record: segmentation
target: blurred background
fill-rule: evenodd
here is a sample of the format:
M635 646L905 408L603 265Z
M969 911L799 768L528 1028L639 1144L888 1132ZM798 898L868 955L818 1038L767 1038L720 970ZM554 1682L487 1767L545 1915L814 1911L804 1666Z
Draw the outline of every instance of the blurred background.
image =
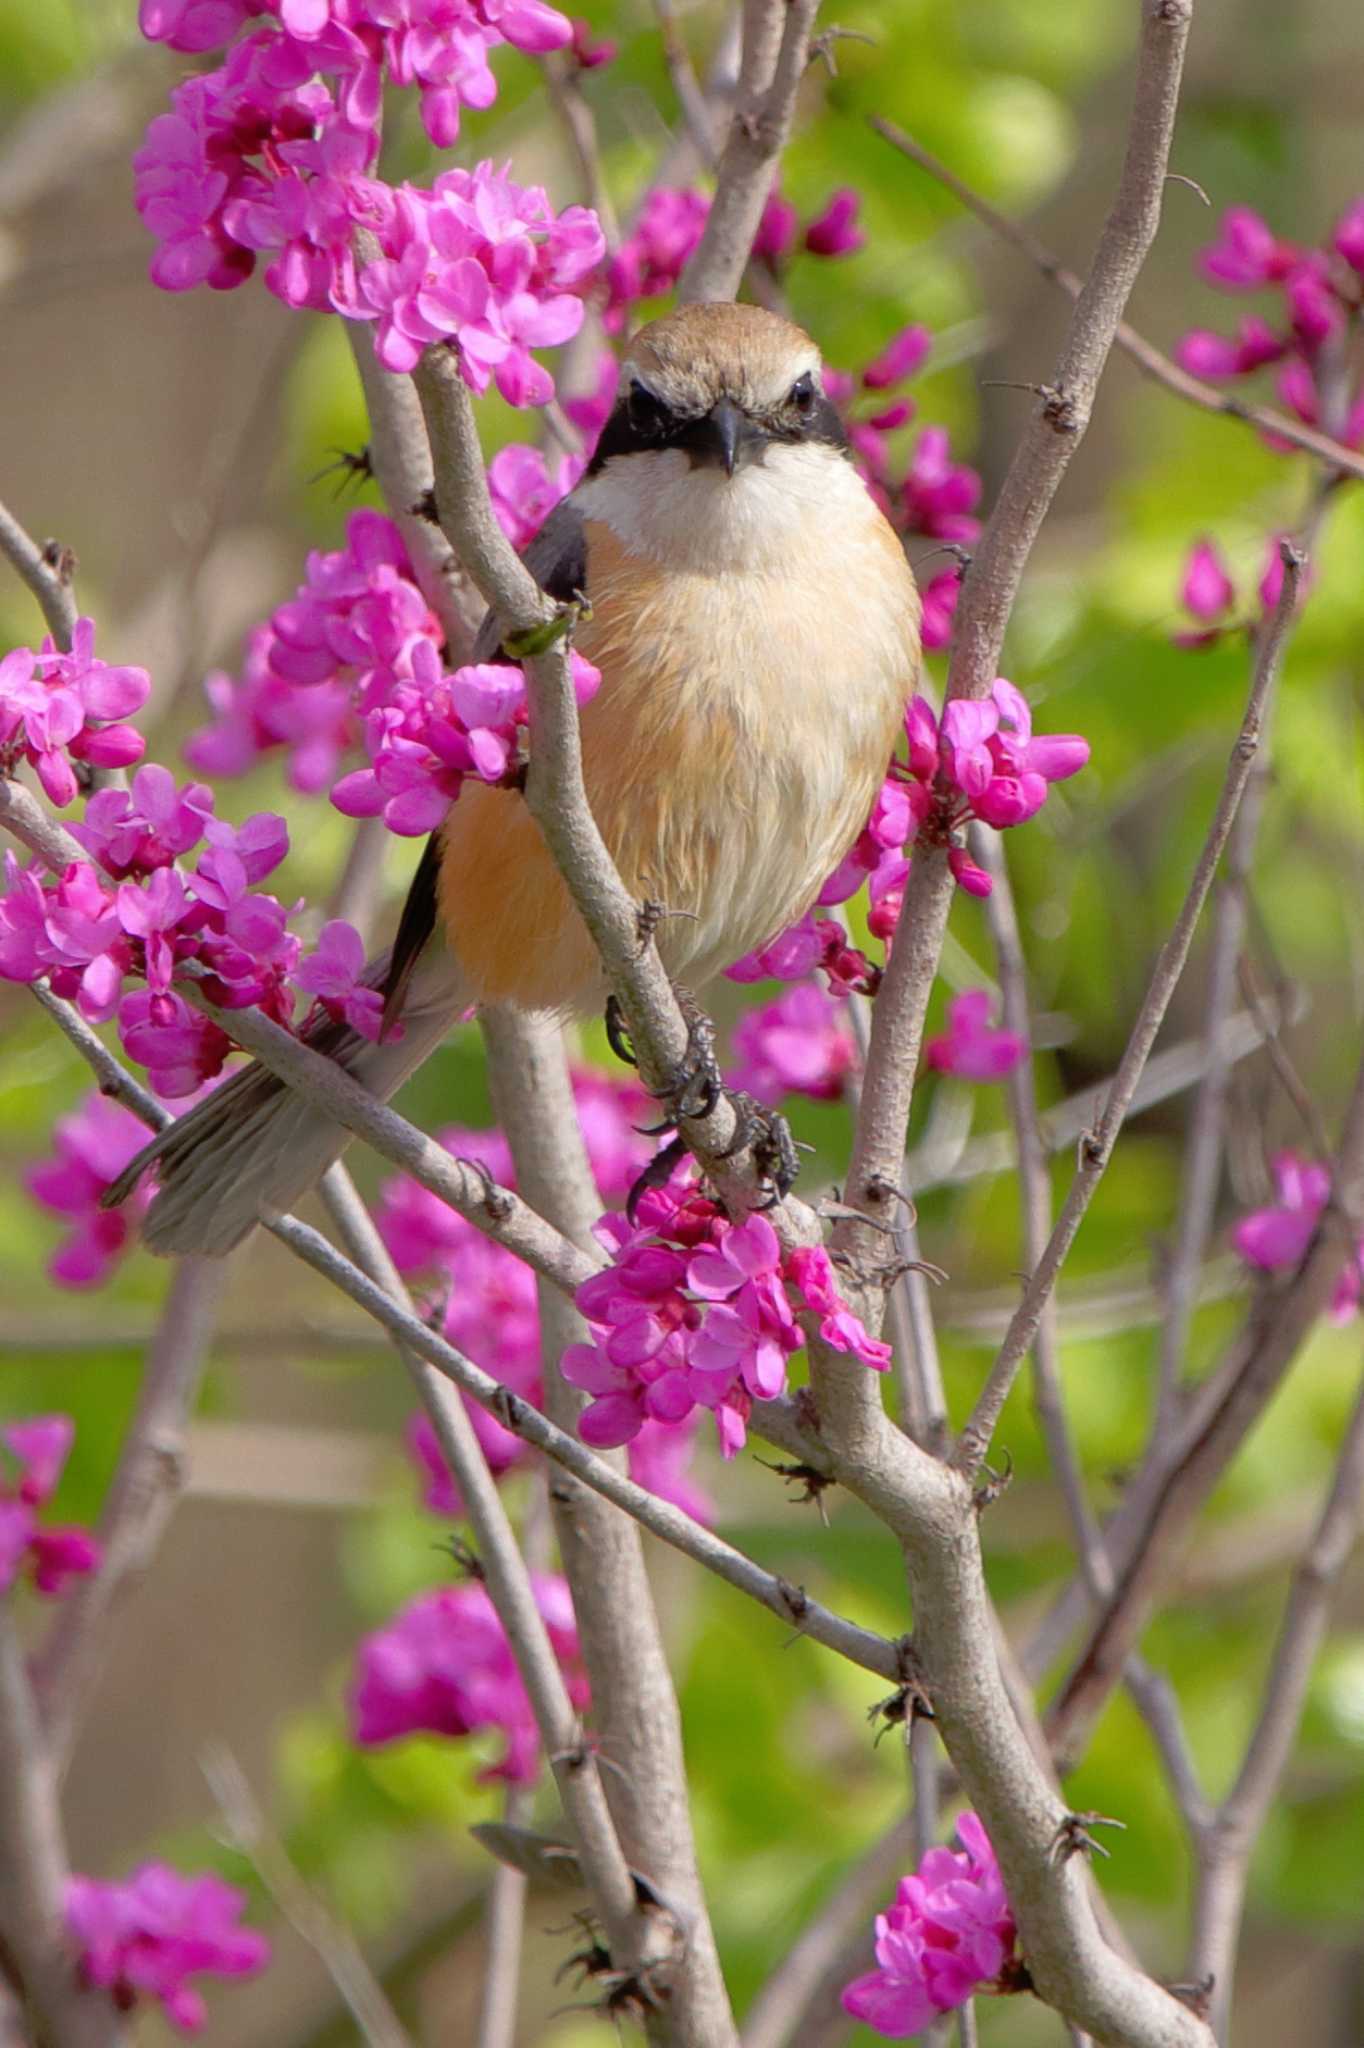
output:
M257 1881L224 1843L201 1765L210 1741L228 1745L298 1865L356 1930L403 2016L426 2042L466 2040L478 1992L485 1860L466 1832L501 1804L476 1778L489 1750L419 1739L364 1757L347 1743L341 1700L358 1638L450 1569L401 1442L408 1388L373 1329L267 1240L253 1241L230 1270L181 1506L148 1579L128 1600L66 1792L75 1867L115 1876L150 1852ZM203 676L240 665L243 633L296 587L307 548L338 544L347 508L320 470L366 438L357 380L337 321L286 311L257 283L227 295L158 292L131 197L130 154L188 61L139 42L134 0L0 0L0 493L34 534L71 544L105 658L151 669L150 756L171 764L204 715ZM1045 1100L1086 1095L1110 1071L1203 834L1248 684L1244 636L1193 653L1175 648L1181 566L1198 536L1215 536L1243 588L1259 578L1265 535L1302 519L1312 475L1240 427L1181 406L1116 358L1018 606L1005 666L1051 729L1087 734L1094 762L1011 847L1045 1050L1038 1067ZM868 245L836 266L798 258L787 281L791 305L835 365L857 369L910 319L939 337L915 400L984 474L987 506L1065 322L1063 298L868 129L869 113L889 115L1083 269L1117 176L1137 9L1131 0L851 0L835 78L813 73L782 183L805 217L845 183L861 191ZM734 1995L743 2002L904 1798L904 1755L867 1729L877 1686L653 1549L683 1708L703 1867ZM1291 1048L1330 1130L1357 1055L1364 988L1363 505L1357 486L1337 493L1287 670L1256 880L1253 949L1262 983L1299 992ZM1224 206L1248 203L1286 237L1315 242L1363 188L1364 13L1346 0L1199 0L1174 166L1203 189L1176 183L1131 315L1165 349L1190 327L1232 323L1193 265ZM79 1433L58 1509L92 1520L110 1475L168 1275L138 1253L95 1295L54 1289L44 1274L60 1233L21 1188L88 1076L22 990L0 985L0 1416L66 1409ZM1253 2048L1296 2038L1342 2048L1364 2039L1364 1575L1350 1574L1278 1811L1257 1853L1234 2039ZM1359 1369L1359 1326L1323 1326L1224 1484L1147 1649L1175 1678L1199 1761L1217 1791L1248 1730L1289 1563L1304 1538ZM1059 1296L1066 1392L1096 1506L1142 1445L1152 1399L1159 1275L1174 1216L1187 1096L1136 1119L1092 1209ZM1145 1731L1119 1695L1068 1795L1127 1824L1101 1881L1147 1963L1176 1975L1185 1935L1187 1853ZM907 1624L893 1548L851 1504L832 1499L827 1525L750 1456L710 1483L725 1534L841 1610L894 1635ZM923 1249L949 1276L935 1296L953 1414L962 1418L1015 1297L1020 1256L1013 1178L978 1171L921 1199ZM620 54L584 79L613 196L628 214L668 148L676 108L649 6L588 0L583 12ZM1017 1475L985 1524L993 1587L1020 1639L1072 1561L1023 1382L1001 1429ZM210 1990L209 2048L330 2048L354 2037L318 1959L259 1893L277 1959L258 1982ZM534 63L500 51L498 104L467 120L456 161L505 157L563 204L586 195ZM286 811L296 847L277 893L324 896L352 828L267 765L220 794L222 812ZM1268 1156L1305 1137L1266 1059L1238 1067L1224 1221L1266 1199ZM521 2040L570 2048L603 2032L551 1978L565 1951L562 1901L531 1896ZM466 1037L430 1063L401 1105L428 1128L489 1119L476 1040ZM944 1082L922 1089L916 1142L1002 1128L1000 1093ZM1247 1299L1223 1229L1194 1334L1196 1363L1210 1366ZM989 946L976 905L959 900L942 990L989 977ZM1059 2023L1023 1999L980 2006L983 2043L1059 2040ZM846 1150L844 1109L800 1103L795 1124L831 1175ZM28 594L0 575L0 648L37 637ZM679 31L703 71L724 26L718 7L679 9ZM1202 987L1197 954L1163 1042L1197 1031ZM488 451L528 429L495 401L483 408ZM412 862L395 844L385 882L396 906Z

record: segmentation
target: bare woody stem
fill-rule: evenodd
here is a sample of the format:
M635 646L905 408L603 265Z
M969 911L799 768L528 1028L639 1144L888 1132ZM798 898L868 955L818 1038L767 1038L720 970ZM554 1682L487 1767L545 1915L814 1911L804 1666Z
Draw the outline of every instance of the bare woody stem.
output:
M1123 320L1115 331L1114 344L1146 374L1178 397L1202 409L1242 423L1307 452L1336 472L1364 479L1364 456L1330 436L1272 408L1233 397L1188 373ZM1021 253L1072 299L1078 299L1083 283L1031 231L998 211L945 164L891 121L873 115L871 125L890 144L948 190L998 236Z
M54 643L63 651L69 651L78 613L72 584L76 565L72 552L53 541L40 548L10 512L0 504L0 550L35 597Z
M667 2010L650 2021L667 2048L732 2048L737 2039L697 1867L679 1712L636 1525L590 1489L560 1471L551 1477L550 1503L593 1696L593 1730L609 1768L605 1787L628 1862L647 1871L661 1892L679 1905L689 1922L685 1947L670 1961ZM576 1117L561 1031L552 1019L499 1009L483 1017L494 1111L511 1147L519 1184L533 1205L574 1239L585 1239L601 1207ZM566 1433L575 1433L584 1398L563 1380L558 1363L568 1345L586 1338L586 1328L572 1304L542 1282L539 1292L547 1414Z
M679 280L681 302L731 300L739 289L791 124L797 92L808 60L810 35L820 0L744 0L742 53L737 97L729 134L720 159L716 188L703 235Z
M1197 924L1253 768L1264 709L1276 677L1292 623L1304 566L1303 555L1285 542L1283 586L1275 610L1260 641L1247 708L1231 756L1214 817L1176 922L1158 957L1145 996L1101 1114L1092 1132L1082 1139L1080 1162L1058 1219L1033 1270L998 1355L955 1450L954 1461L968 1475L979 1469L1016 1373L1033 1340L1063 1264L1111 1155L1143 1070L1187 960Z
M23 1997L31 2008L42 2040L53 2048L112 2048L124 2038L124 2029L108 1993L80 1988L64 1927L64 1891L69 1872L52 1759L48 1756L18 1634L9 1607L0 1603L0 1958L17 1973Z
M948 697L980 698L989 691L997 672L1008 620L1037 534L1088 423L1098 385L1125 305L1158 226L1193 0L1142 0L1143 26L1127 149L1119 189L1072 317L1056 370L1033 412L963 583L949 671ZM846 1196L876 1222L888 1221L898 1183L926 1012L941 952L953 889L944 849L923 849L913 862L892 956L877 1002ZM822 1413L851 1425L853 1408L866 1406L870 1394L844 1369L826 1367L815 1372ZM841 1246L873 1264L880 1256L873 1231L845 1224L837 1235Z
M573 1835L584 1877L615 1952L633 1963L646 1933L636 1906L633 1884L609 1811L599 1768L587 1746L534 1595L528 1571L469 1415L454 1389L411 1347L399 1341L399 1350L452 1472L474 1534L481 1573L516 1662ZM350 1254L371 1284L411 1318L406 1290L375 1227L343 1167L336 1165L323 1177L324 1200Z
M68 1595L33 1675L52 1767L63 1776L83 1721L92 1704L95 1682L109 1648L113 1623L120 1605L150 1565L185 1482L185 1430L203 1376L228 1269L220 1263L198 1258L178 1262L147 1360L137 1404L100 1519L101 1567Z
M1227 2038L1235 1960L1251 1854L1292 1751L1314 1663L1326 1632L1332 1600L1360 1531L1364 1470L1364 1393L1361 1389L1348 1425L1329 1492L1312 1540L1295 1573L1289 1591L1260 1712L1235 1781L1225 1800L1196 1836L1198 1874L1190 1968L1194 1978L1214 1978L1213 2024L1219 2039Z

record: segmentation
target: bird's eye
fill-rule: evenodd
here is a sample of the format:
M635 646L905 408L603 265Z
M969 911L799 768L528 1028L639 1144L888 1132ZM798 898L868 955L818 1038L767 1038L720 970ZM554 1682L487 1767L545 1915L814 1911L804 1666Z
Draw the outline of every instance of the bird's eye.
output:
M789 401L801 414L808 414L814 407L817 395L815 381L812 373L806 372L796 380L789 395Z
M626 401L630 420L636 431L643 433L654 433L662 430L668 418L667 408L655 393L639 380L632 380L629 386Z

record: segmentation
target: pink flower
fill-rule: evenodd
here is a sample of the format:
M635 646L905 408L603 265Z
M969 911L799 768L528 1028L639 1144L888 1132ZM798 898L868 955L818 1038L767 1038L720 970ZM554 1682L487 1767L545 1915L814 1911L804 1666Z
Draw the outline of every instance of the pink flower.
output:
M1299 261L1298 251L1291 245L1279 242L1265 221L1248 207L1233 207L1224 212L1218 241L1203 251L1199 265L1208 280L1234 290L1249 290L1281 281Z
M888 1370L892 1356L892 1346L871 1337L864 1324L841 1299L831 1258L823 1246L794 1250L787 1262L787 1272L793 1284L801 1291L806 1307L820 1318L820 1337L834 1349L853 1356L875 1371Z
M1233 1244L1248 1264L1269 1271L1298 1265L1311 1241L1331 1190L1327 1167L1305 1160L1293 1152L1283 1152L1272 1162L1278 1202L1244 1217L1233 1229Z
M815 1099L838 1099L846 1076L855 1063L855 1047L838 1004L807 981L743 1018L734 1033L734 1050L739 1062L730 1077L731 1085L775 1105L788 1093L803 1093Z
M948 1032L930 1039L925 1046L925 1062L931 1069L976 1082L998 1081L1012 1071L1027 1056L1027 1041L1015 1033L990 1024L991 997L986 990L974 990L958 995L948 1003Z
M1235 601L1235 588L1214 543L1204 539L1195 544L1189 555L1180 591L1180 602L1195 618L1206 621L1217 619L1231 609Z
M954 700L945 707L939 729L945 770L982 821L1000 830L1028 820L1045 802L1050 782L1070 778L1088 763L1089 745L1079 735L1056 735L1033 740L1030 709L1019 691L1004 678L997 678L985 700Z
M923 606L921 627L922 645L927 652L941 651L950 645L953 621L961 587L961 570L948 569L933 577L921 594Z
M657 187L647 195L633 233L623 241L607 269L607 328L621 327L626 306L659 296L672 290L700 240L709 211L710 197L692 189Z
M363 984L359 978L365 963L365 947L356 929L344 920L330 920L321 930L315 952L305 957L293 973L294 986L320 999L323 1007L336 1021L343 1021L369 1041L378 1042L383 1012L383 997L376 988Z
M842 1993L843 2009L889 2039L907 2039L925 2030L940 2014L956 2009L979 1991L1005 1988L1001 1981L1014 1957L1016 1929L992 1846L976 1815L967 1811L956 1822L963 1853L935 1847L925 1854L915 1875L901 1879L893 1905L875 1919L877 1969L851 1982Z
M1364 276L1364 198L1358 198L1353 202L1336 227L1332 240L1334 249L1356 271Z
M845 187L837 191L827 203L823 212L806 227L804 247L812 254L824 257L838 257L854 253L865 245L866 235L856 225L861 196L853 189Z
M146 1863L125 1880L110 1883L75 1874L67 1882L65 1904L66 1929L79 1950L79 1968L86 1983L110 1992L118 2009L126 2011L140 1999L158 1999L171 2023L183 2033L200 2032L208 2017L203 1998L188 1980L207 1975L234 1977L255 1975L269 1962L270 1946L263 1936L238 1924L247 1902L245 1894L209 1873L188 1878L165 1864Z
M142 668L110 666L94 656L94 624L84 616L75 623L70 652L60 653L49 635L37 653L17 647L0 660L0 774L10 774L22 759L32 764L50 801L59 807L72 802L79 784L70 761L101 767L126 767L141 756L146 742L130 727L117 722L141 707L150 692L150 679Z
M0 1427L0 1443L15 1468L12 1476L0 1461L0 1596L9 1590L26 1567L37 1592L54 1597L65 1591L69 1579L94 1572L102 1560L99 1546L86 1530L73 1526L43 1527L37 1516L54 1494L74 1440L74 1424L66 1415L47 1415Z
M95 1091L87 1096L77 1111L58 1120L54 1130L55 1160L31 1170L26 1177L27 1190L42 1207L69 1220L69 1234L48 1263L49 1274L57 1284L79 1289L101 1286L132 1241L140 1215L150 1201L150 1190L141 1187L127 1204L115 1210L100 1209L100 1198L148 1139L148 1132L132 1112Z
M572 53L581 69L587 70L598 68L614 61L619 47L613 39L596 37L590 23L583 19L574 17L572 21Z
M877 358L865 368L862 374L862 385L871 390L882 390L900 383L913 375L921 367L931 348L932 337L929 329L921 324L911 324L900 331Z
M902 487L904 523L912 530L940 540L970 543L979 535L981 522L974 516L983 485L976 471L950 461L948 430L930 426L919 435L911 465Z
M498 451L488 468L488 481L494 512L504 532L517 550L523 549L538 531L550 511L577 483L586 467L587 455L564 455L551 467L541 450L526 444L512 444Z
M501 1759L480 1776L516 1783L531 1782L539 1766L539 1742L534 1717L504 1631L485 1586L474 1581L424 1594L404 1607L386 1627L363 1639L348 1700L353 1738L361 1748L379 1747L415 1732L457 1737L486 1729L498 1729L506 1744ZM580 1666L577 1632L566 1582L556 1576L533 1574L533 1591L575 1706L585 1708L590 1695Z
M773 190L766 202L752 248L753 257L778 269L792 252L799 229L799 217L796 209L778 190Z
M1209 330L1196 329L1184 336L1175 351L1176 361L1192 374L1212 381L1219 381L1248 374L1283 357L1289 346L1260 316L1249 316L1241 322L1234 338L1227 338Z

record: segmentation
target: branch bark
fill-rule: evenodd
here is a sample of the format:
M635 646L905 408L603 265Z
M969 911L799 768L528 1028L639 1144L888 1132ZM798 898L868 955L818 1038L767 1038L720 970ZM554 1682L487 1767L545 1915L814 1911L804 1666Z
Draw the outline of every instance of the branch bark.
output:
M720 160L716 189L700 243L682 273L678 288L680 302L732 300L738 292L792 121L797 93L808 61L810 35L820 0L744 0L742 52L738 91L729 133Z
M1124 320L1115 328L1114 344L1159 384L1188 403L1249 426L1309 453L1336 473L1364 479L1364 457L1332 437L1303 424L1273 408L1236 398L1186 372ZM1080 278L1065 266L1032 232L998 211L946 165L893 122L873 115L869 124L898 151L923 169L1005 242L1014 247L1075 301L1083 289Z

